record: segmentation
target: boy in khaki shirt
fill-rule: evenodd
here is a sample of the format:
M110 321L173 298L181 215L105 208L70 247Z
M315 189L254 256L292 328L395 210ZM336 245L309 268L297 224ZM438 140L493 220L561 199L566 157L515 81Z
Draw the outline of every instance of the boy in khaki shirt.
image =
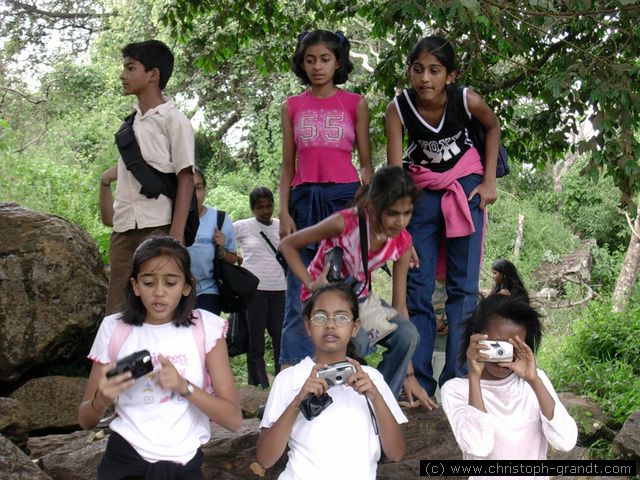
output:
M163 173L175 173L177 177L177 192L172 215L172 199L160 194L157 198L148 198L140 193L141 185L125 166L121 157L117 164L117 184L113 206L112 232L110 244L110 256L111 270L106 309L106 315L118 312L124 300L124 289L129 280L130 264L134 251L141 242L155 232L167 233L184 243L184 230L194 189L193 171L194 161L194 135L190 122L175 106L171 99L161 94L172 73L174 60L170 49L162 42L155 40L128 44L122 49L123 67L121 78L124 94L137 96L133 126L136 139L144 159L150 166ZM115 178L103 176L101 180L101 199L108 196L106 191Z

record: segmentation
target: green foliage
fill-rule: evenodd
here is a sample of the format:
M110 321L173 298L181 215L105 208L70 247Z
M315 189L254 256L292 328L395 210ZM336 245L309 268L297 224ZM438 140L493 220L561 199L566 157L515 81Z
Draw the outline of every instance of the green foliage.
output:
M505 258L513 261L513 254L519 213L525 216L523 243L519 258L515 262L517 267L523 278L527 279L531 277L531 273L538 267L542 260L549 260L569 252L578 245L578 239L564 224L563 218L556 213L541 210L528 199L528 192L518 192L517 196L504 191L500 189L498 202L488 208L488 222L485 242L484 265L484 270L486 277L490 277L491 265L497 258ZM533 287L531 280L527 282L528 287Z
M561 212L571 224L574 231L583 238L596 238L598 245L607 245L614 250L622 246L627 246L629 239L629 233L625 219L619 209L620 193L609 176L601 176L595 181L583 175L588 160L582 159L573 166L570 172L562 177L562 191L560 195Z
M604 303L593 303L582 311L573 324L571 333L562 339L559 348L548 350L540 358L541 367L546 370L557 389L591 397L612 419L616 425L620 425L635 411L640 407L640 365L637 360L640 356L640 307L635 307L624 313L611 314L611 305Z

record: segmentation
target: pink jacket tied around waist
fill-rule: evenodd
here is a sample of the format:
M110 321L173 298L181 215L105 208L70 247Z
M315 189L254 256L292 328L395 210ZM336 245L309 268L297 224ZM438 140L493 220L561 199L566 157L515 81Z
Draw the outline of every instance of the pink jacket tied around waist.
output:
M483 175L485 171L476 148L471 148L465 154L449 171L438 173L417 165L410 165L409 169L413 179L417 186L422 189L427 188L431 190L446 190L441 199L441 208L445 223L445 234L447 238L454 238L468 236L476 231L472 221L467 196L457 180L471 174Z

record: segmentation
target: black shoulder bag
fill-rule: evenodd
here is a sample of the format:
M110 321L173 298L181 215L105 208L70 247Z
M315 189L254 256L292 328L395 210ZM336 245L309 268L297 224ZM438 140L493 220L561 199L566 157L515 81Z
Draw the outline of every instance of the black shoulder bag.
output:
M259 280L255 275L245 268L235 264L231 264L219 258L217 254L214 257L214 276L219 289L220 298L222 310L227 313L238 312L246 310L249 303L256 291L258 286ZM225 211L217 210L217 226L218 230L222 230L225 215Z
M265 231L260 231L259 234L265 241L273 252L276 260L279 264L283 270L284 274L286 275L288 271L288 265L284 257L280 251L276 249L268 237L264 232Z
M175 199L177 192L177 175L170 173L162 173L147 163L144 159L134 133L133 126L136 110L124 119L119 129L115 135L115 141L123 161L126 167L141 185L140 193L148 198L157 198L161 194L172 200L172 218L175 208ZM184 237L185 247L193 244L199 225L199 218L197 200L194 189L185 226Z

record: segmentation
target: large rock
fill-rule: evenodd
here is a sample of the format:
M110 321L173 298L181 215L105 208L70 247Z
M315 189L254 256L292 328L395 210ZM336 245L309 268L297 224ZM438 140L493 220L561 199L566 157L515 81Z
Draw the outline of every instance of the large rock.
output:
M29 417L29 431L36 433L41 432L66 432L78 429L77 416L78 408L85 390L86 379L74 377L50 376L30 380L14 392L11 397L21 402L25 408Z
M76 437L65 445L50 452L44 455L40 460L42 470L56 480L94 480L96 477L97 467L103 455L108 437L97 438L90 433L86 432L84 436Z
M38 461L43 457L59 448L63 447L80 438L88 439L89 438L94 439L98 434L98 439L102 438L104 434L102 430L93 432L88 432L83 430L79 430L70 434L56 434L41 436L29 437L27 444L30 457L34 460Z
M609 419L603 412L597 404L585 396L578 396L572 393L566 392L558 394L560 400L571 415L575 421L578 427L578 443L583 445L591 443L600 437L609 440L613 438L614 433L609 427Z
M51 478L34 465L30 458L15 445L0 434L0 477L4 480L51 480Z
M243 418L256 418L258 415L260 407L265 405L270 391L251 385L243 385L241 386L237 386L238 398L243 414Z
M623 426L614 439L613 446L614 453L622 457L640 460L640 410L636 410L625 422Z
M458 447L445 414L442 408L431 411L421 408L403 409L409 421L401 426L405 435L407 448L405 457L401 462L383 464L378 467L377 480L394 480L408 478L420 478L420 460L436 459L443 460L455 460L462 459L462 453ZM453 479L465 479L468 477L446 477Z
M579 283L590 284L590 275L592 260L592 251L597 245L594 239L581 240L580 246L574 252L561 256L557 262L553 262L543 261L533 275L539 288L546 287L550 287L562 289L564 283L569 279Z
M6 390L28 370L51 365L58 361L86 355L103 314L106 295L107 280L96 244L87 233L61 218L31 211L11 203L0 203L0 311L0 390Z
M24 450L27 446L28 434L28 416L26 411L19 401L11 398L0 398L0 433L20 448Z

